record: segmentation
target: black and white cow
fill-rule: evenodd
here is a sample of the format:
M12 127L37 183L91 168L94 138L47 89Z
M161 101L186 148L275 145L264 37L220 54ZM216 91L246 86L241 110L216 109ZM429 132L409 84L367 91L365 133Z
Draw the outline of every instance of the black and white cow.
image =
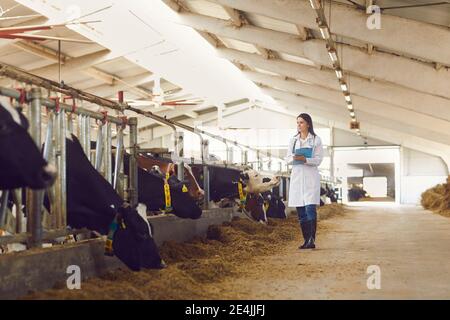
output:
M267 222L267 217L264 205L264 199L263 194L278 186L280 182L279 177L265 178L256 171L252 169L242 170L211 165L209 166L210 188L210 200L216 202L226 199L239 200L238 182L242 183L244 191L246 195L245 207L246 211L251 217L255 221ZM192 165L192 172L203 188L203 165ZM269 202L270 212L277 212L276 215L281 215L280 210L284 211L281 207L283 203L280 204L274 196L272 206Z
M147 211L158 211L166 209L164 186L164 175L158 172L152 170L148 171L138 166L138 202L143 204L147 207ZM181 218L198 219L202 215L202 210L194 197L192 197L188 191L183 191L183 184L188 189L191 182L178 180L176 176L171 175L168 180L170 191L171 203L172 209L171 213ZM124 173L129 176L129 154L125 154L124 161Z
M208 166L209 174L209 180L210 200L216 202L226 198L229 199L238 198L239 200L238 183L240 181L244 181L244 176L242 176L242 171L234 168L228 168L216 166L210 165L212 166ZM203 180L203 165L195 165L191 165L193 174L200 185L200 187L204 189ZM243 187L247 186L244 183Z
M8 98L1 96L0 99L0 189L13 189L23 187L28 187L34 189L42 189L51 186L55 180L56 176L56 169L44 160L38 148L27 131L28 127L28 122L24 116L13 107L11 105Z
M160 268L164 266L155 243L151 236L149 227L146 221L137 213L136 209L127 205L107 181L93 166L85 155L77 138L73 135L66 140L66 149L67 159L66 164L67 186L67 224L74 228L87 228L105 235L109 232L110 226L116 217L120 220L118 230L114 233L113 244L114 254L132 270L139 270L143 268ZM45 201L45 205L49 211L49 202Z

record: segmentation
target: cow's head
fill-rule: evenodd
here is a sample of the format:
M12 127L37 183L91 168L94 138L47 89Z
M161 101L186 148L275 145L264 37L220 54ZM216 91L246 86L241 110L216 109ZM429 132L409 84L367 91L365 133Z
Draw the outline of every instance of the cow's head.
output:
M12 189L22 187L29 187L33 189L42 189L52 185L56 177L56 169L44 160L38 148L27 131L28 123L25 117L12 106L7 97L0 97L0 189Z
M268 191L280 184L280 177L275 176L268 180L264 181L265 178L258 172L252 169L250 169L241 173L241 178L246 178L247 185L246 190L247 192L256 194Z
M150 234L148 226L144 218L139 215L135 209L124 203L119 209L119 219L121 222L117 230L114 234L113 245L114 254L132 270L134 271L138 271L142 268L162 268L162 260L159 254L156 244Z

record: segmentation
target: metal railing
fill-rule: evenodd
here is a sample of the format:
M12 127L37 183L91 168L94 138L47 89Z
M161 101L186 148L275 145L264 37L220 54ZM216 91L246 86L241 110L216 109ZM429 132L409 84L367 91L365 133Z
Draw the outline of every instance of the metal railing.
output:
M129 145L132 155L136 155L137 143L137 118L113 117L104 112L96 112L76 106L74 100L72 105L61 102L59 98L46 99L42 97L42 88L34 87L28 92L8 88L0 87L0 94L28 104L28 111L30 127L30 135L40 150L42 143L41 138L43 125L43 118L42 113L44 106L47 110L45 140L43 152L43 157L49 162L56 166L58 175L54 185L46 191L26 189L26 231L22 227L22 208L21 190L12 190L14 201L16 205L16 229L14 235L0 237L0 244L17 243L27 243L29 247L40 247L43 241L50 241L65 235L86 232L86 230L67 230L66 163L66 131L73 133L73 115L77 116L77 136L86 155L96 169L100 171L106 179L120 195L134 205L138 203L137 182L137 164L136 157L130 157L130 169L129 180L127 184L123 171L123 155L124 151L123 132L126 126L130 127ZM42 222L44 193L47 192L50 203L50 220L44 232ZM99 121L95 153L91 153L91 140L92 120ZM112 168L112 141L111 137L113 124L117 124L117 134L115 154L115 167ZM6 204L8 197L8 191L4 191L2 197L1 212L6 212ZM3 223L5 219L0 219L0 229ZM124 189L124 185L128 185L128 190Z

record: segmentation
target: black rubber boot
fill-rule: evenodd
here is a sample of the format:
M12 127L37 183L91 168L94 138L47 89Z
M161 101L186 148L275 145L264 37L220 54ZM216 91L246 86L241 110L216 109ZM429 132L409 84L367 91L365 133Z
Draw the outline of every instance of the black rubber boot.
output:
M307 249L308 243L310 242L311 234L311 221L306 221L302 223L300 223L304 240L304 244L300 246L299 245L299 249Z
M310 237L306 245L306 248L310 249L314 249L315 247L315 238L316 234L317 220L315 219L310 221Z

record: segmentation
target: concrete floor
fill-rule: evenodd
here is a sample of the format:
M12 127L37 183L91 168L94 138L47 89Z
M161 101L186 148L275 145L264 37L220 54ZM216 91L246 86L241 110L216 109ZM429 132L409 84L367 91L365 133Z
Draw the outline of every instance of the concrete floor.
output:
M316 250L301 251L297 249L298 243L290 243L280 249L279 254L266 257L248 265L248 271L238 278L231 278L213 285L218 297L237 299L450 299L450 219L425 211L419 207L411 206L398 206L392 203L359 203L351 205L350 212L343 216L320 222ZM368 289L367 282L369 275L366 269L372 265L379 266L381 273L380 289Z

